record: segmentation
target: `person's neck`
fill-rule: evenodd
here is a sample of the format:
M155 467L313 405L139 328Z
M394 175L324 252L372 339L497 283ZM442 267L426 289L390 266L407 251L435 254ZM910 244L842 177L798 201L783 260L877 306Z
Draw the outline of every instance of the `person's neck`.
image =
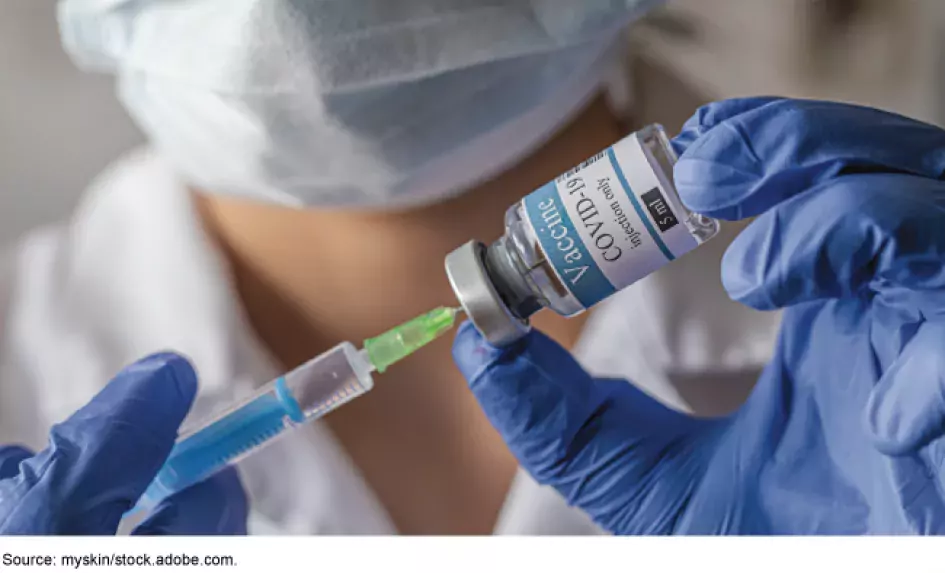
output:
M228 258L240 298L256 333L285 367L293 367L343 339L358 342L439 305L457 305L443 269L444 256L473 237L488 242L502 234L505 209L534 189L617 140L623 134L618 121L601 99L597 100L539 150L512 169L457 198L428 207L401 212L378 212L298 210L196 192L198 208L209 232ZM564 322L547 311L537 316L535 324L567 346L574 341L579 323Z

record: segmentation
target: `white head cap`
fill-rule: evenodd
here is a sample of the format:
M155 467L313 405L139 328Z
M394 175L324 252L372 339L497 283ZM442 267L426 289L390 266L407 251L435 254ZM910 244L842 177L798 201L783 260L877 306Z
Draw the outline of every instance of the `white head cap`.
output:
M613 46L627 24L657 1L645 0L61 0L59 14L65 48L81 65L116 73L122 102L159 149L196 185L207 191L236 194L298 206L400 207L441 200L503 170L539 145L600 89L613 64Z

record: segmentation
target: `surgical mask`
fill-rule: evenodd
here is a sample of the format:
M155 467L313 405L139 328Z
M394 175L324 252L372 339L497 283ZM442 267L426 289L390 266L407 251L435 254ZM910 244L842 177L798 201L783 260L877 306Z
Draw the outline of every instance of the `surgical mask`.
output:
M615 41L627 24L655 2L651 0L61 0L59 7L60 28L67 51L83 67L116 73L120 99L156 147L191 184L205 191L238 195L299 207L405 207L443 200L511 166L542 143L598 91L612 64Z

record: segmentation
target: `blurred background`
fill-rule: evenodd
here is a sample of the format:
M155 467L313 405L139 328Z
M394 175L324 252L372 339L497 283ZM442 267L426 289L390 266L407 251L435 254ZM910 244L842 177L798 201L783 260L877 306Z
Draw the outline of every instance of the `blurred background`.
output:
M640 116L676 128L701 101L754 94L775 94L845 100L886 108L935 123L945 124L945 42L942 38L945 2L940 0L668 0L666 7L639 24L631 33L631 48L637 56L631 97ZM88 182L121 152L141 143L142 138L115 101L109 78L83 74L74 69L59 46L55 17L55 0L0 0L0 245L8 243L28 229L67 217Z
M60 47L55 12L56 0L0 0L0 245L5 244L32 227L61 219L73 208L84 188L97 173L120 153L141 142L142 138L120 107L113 94L112 83L107 77L84 74L75 69Z

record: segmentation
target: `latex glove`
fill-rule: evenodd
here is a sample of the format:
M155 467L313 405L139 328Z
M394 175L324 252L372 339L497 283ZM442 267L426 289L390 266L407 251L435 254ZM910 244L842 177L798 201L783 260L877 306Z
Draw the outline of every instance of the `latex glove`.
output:
M735 415L719 420L696 419L667 409L626 382L592 379L565 351L538 332L503 350L490 347L468 323L458 332L453 354L485 412L523 466L541 483L550 485L608 530L618 533L945 533L945 490L940 469L945 456L942 435L945 425L945 245L945 131L880 111L831 103L764 99L726 101L703 108L686 126L677 143L683 153L676 168L676 182L685 204L696 211L730 220L760 215L730 247L723 261L722 279L731 297L759 309L787 308L776 352L747 403Z
M189 410L197 389L196 375L187 361L175 355L163 354L150 357L124 370L84 407L63 423L52 427L49 447L35 455L23 448L0 447L0 535L25 534L109 535L115 533L123 514L131 508L149 484L166 459L176 439L178 428ZM135 534L246 534L247 501L235 471L231 469L164 502L135 530Z

